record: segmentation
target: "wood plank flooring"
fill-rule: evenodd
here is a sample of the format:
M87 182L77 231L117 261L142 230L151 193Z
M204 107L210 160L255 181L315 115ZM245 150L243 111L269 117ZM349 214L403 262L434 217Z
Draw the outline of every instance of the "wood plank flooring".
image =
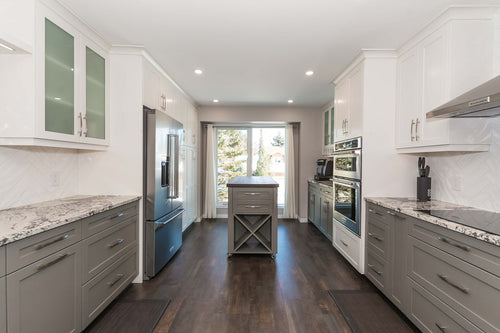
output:
M328 293L328 289L343 290L375 289L370 282L351 267L334 249L329 241L312 225L299 223L293 220L280 221L278 228L278 253L275 260L266 255L237 255L227 258L227 224L225 220L205 220L200 223L196 223L184 234L182 247L168 265L153 279L142 284L135 284L124 292L121 297L127 299L154 299L169 298L171 302L157 326L154 332L260 332L351 332L342 314Z

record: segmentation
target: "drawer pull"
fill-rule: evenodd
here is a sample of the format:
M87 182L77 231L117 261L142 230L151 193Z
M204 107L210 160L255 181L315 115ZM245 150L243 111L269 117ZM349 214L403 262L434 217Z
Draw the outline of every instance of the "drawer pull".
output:
M380 275L378 276L382 275L382 272L379 271L375 269L374 265L368 264L367 264L370 269L378 275Z
M438 237L438 241L439 240L443 242L458 248L468 252L470 252L470 248L466 246L459 244L455 243L451 241L446 238L442 237Z
M377 235L372 233L368 233L368 236L375 239L379 241L383 241L384 240Z
M123 213L120 213L110 218L111 219L113 219L121 217L125 215L125 213L121 212Z
M262 206L256 205L248 205L244 207L248 208L259 208Z
M61 236L59 237L46 243L40 244L35 247L36 250L39 250L53 244L64 240L68 238L70 236L67 234L63 236Z
M369 212L377 215L382 215L376 211L372 209L369 209Z
M387 213L393 216L396 216L396 214L392 212L388 211L387 212Z
M69 253L66 253L47 263L40 265L37 267L37 271L41 271L61 261L72 254Z
M437 274L438 277L445 282L453 287L466 294L470 293L469 292L469 289L458 285L450 281L447 276L441 275L442 274Z
M342 240L339 241L345 246L348 247L348 244L346 243Z
M245 195L249 195L253 196L257 195L261 195L261 193L255 192L246 192Z
M108 244L108 248L112 248L124 242L124 239L119 239L114 242L115 243Z
M442 332L445 332L446 328L442 326L437 323L435 323L436 327Z
M113 281L107 282L107 284L110 288L111 287L114 285L124 277L124 274L117 274L117 276Z

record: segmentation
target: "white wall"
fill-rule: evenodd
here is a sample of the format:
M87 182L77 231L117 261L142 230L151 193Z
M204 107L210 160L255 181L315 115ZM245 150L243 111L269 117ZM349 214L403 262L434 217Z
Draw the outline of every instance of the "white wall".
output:
M78 155L76 150L55 148L39 147L0 147L0 209L4 209L44 201L65 197L78 194Z
M78 165L79 193L87 194L142 195L142 115L142 57L138 55L121 55L111 54L110 59L110 96L121 96L111 99L110 112L110 145L108 150L92 152L81 151L78 155ZM141 200L139 216L139 274L134 282L142 282L143 237L142 200Z
M431 168L432 188L432 195L433 199L470 206L491 211L500 212L500 116L491 120L493 130L492 143L489 152L465 153L452 153L432 154L427 156L426 161Z
M298 215L302 219L307 219L307 180L313 178L315 171L315 163L317 159L321 157L322 143L322 109L316 108L288 107L273 106L265 107L239 106L235 107L227 106L205 106L199 108L199 121L222 122L274 121L275 122L300 122L299 168L297 171L299 174L299 185L297 192L299 199Z

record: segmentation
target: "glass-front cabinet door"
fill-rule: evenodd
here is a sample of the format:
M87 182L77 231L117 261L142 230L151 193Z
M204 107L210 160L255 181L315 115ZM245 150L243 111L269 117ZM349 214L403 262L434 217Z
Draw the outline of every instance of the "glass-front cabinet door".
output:
M75 72L74 68L75 56L75 37L45 17L45 131L73 135L75 132L74 124L75 102Z
M334 143L334 112L334 107L331 107L330 112L330 137L329 135L330 140L330 144L333 145Z
M84 132L86 137L105 140L105 118L106 110L105 67L105 58L87 46L86 49L85 59L86 63L86 103L85 128Z

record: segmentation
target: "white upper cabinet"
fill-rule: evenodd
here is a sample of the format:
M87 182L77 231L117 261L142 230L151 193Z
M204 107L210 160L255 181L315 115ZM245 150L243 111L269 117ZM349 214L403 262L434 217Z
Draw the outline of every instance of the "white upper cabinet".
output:
M322 116L323 124L323 141L322 156L332 156L334 151L334 136L335 138L334 130L335 110L333 104L333 100L326 108L323 112Z
M488 151L491 138L489 119L426 119L426 113L434 109L491 78L498 73L497 64L500 49L494 50L494 30L500 26L495 15L496 8L451 8L414 38L401 48L397 64L397 125L396 146L399 152L412 153L448 151Z
M78 19L56 2L46 1L51 6L35 1L25 3L27 16L31 13L33 54L13 55L4 55L0 60L2 74L0 81L2 105L0 111L4 128L0 132L0 145L20 145L47 146L98 150L105 149L109 143L109 69L108 57L109 46ZM14 24L10 29L17 29Z
M363 87L364 83L363 74L363 62L359 62L355 67L349 69L342 75L340 80L336 82L334 108L335 106L334 123L334 140L335 142L357 137L362 135L363 119Z

